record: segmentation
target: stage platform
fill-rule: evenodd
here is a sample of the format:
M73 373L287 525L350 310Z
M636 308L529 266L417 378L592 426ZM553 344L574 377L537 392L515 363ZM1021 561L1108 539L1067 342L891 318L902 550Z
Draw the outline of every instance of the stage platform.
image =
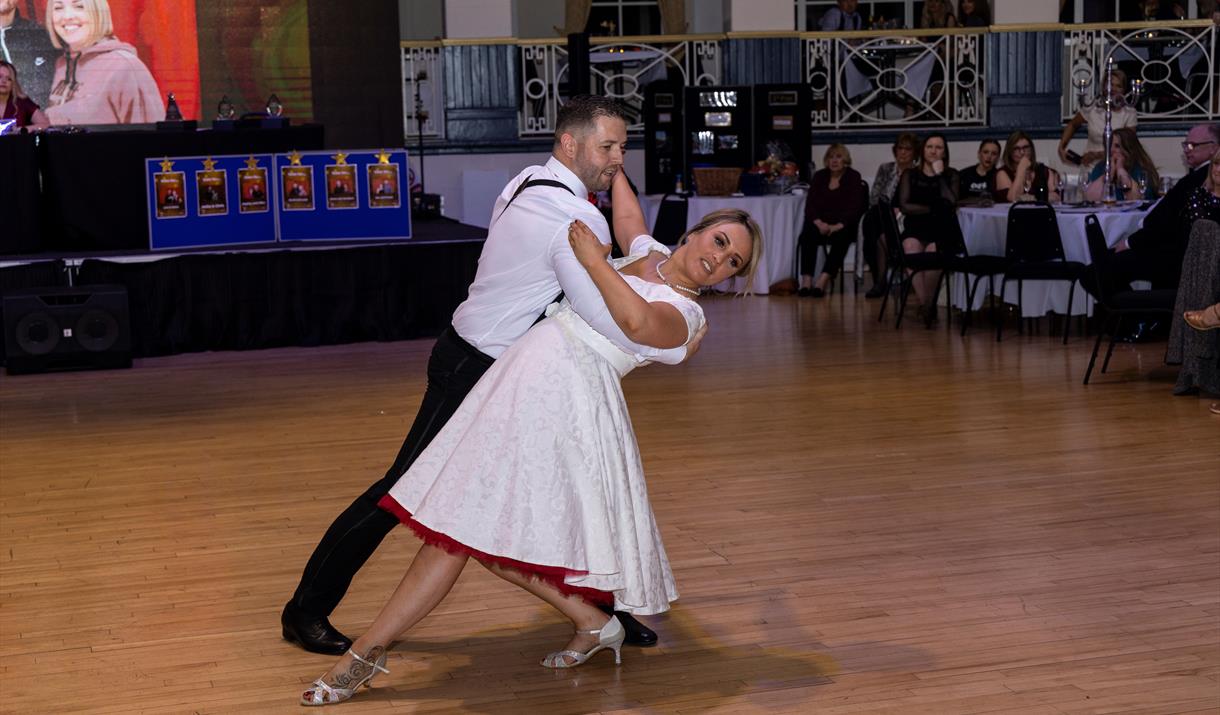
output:
M210 350L237 350L414 338L437 335L448 323L452 312L463 299L474 275L486 230L447 219L418 220L413 239L394 243L312 242L305 244L275 244L238 251L194 251L169 254L125 251L48 254L0 259L0 293L22 288L73 285L119 284L128 289L133 355L141 357Z

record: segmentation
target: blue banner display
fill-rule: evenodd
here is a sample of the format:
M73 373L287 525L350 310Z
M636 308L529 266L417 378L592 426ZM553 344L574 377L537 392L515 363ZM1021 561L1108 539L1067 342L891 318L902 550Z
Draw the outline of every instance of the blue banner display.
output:
M388 151L370 150L276 154L274 168L275 180L279 187L277 210L279 218L279 241L402 240L411 238L410 202L406 180L407 154L404 149Z
M164 250L275 243L277 239L277 200L273 156L268 154L204 157L178 157L162 159L146 159L146 182L148 199L150 250Z

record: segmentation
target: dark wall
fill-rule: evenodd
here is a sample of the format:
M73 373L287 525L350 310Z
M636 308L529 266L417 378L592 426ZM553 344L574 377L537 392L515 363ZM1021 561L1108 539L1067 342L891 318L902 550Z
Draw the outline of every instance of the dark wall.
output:
M327 148L373 148L403 145L403 107L397 0L309 0L310 50L314 120L325 125Z

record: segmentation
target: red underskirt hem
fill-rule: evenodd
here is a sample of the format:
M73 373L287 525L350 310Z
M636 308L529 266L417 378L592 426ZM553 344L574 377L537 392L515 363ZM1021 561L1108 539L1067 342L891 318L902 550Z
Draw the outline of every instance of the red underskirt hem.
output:
M575 595L593 604L614 607L613 593L567 584L565 578L569 576L586 576L587 572L546 565L533 564L483 552L461 543L442 533L434 531L415 520L410 513L388 494L379 499L378 506L396 517L421 540L426 544L440 548L449 553L468 556L482 562L513 570L547 583L567 596Z

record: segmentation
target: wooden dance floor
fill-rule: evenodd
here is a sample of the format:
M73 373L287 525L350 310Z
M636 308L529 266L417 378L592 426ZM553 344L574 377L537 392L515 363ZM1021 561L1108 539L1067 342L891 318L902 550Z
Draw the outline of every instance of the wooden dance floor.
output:
M604 653L575 671L547 671L537 661L567 641L569 627L545 606L472 564L442 606L391 651L389 670L340 712L585 713L1039 713L1220 713L1220 417L1208 415L1206 398L1170 396L1175 371L1161 364L1165 344L1118 347L1109 373L1080 385L1092 339L1007 335L1001 345L984 328L969 334L875 323L876 304L849 295L820 301L781 297L707 300L713 331L690 365L641 369L625 379L655 508L683 597L667 615L646 619L661 635L656 649L626 649L620 669ZM138 361L134 370L0 378L0 712L290 712L301 690L332 662L281 641L278 618L311 549L330 520L383 471L395 453L420 400L430 341L187 355ZM370 622L418 547L406 529L396 530L360 575L332 620L354 636Z

